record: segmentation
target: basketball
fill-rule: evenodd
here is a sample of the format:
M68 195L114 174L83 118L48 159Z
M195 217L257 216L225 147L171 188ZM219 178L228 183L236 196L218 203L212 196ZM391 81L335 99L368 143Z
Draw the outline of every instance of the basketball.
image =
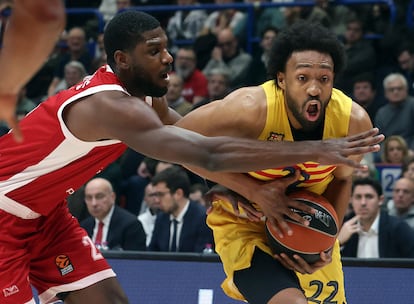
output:
M325 197L306 190L302 190L291 193L288 197L297 200L310 206L317 211L313 214L309 214L299 210L293 209L293 211L309 221L309 226L305 226L291 219L285 218L294 233L290 236L285 235L281 239L274 229L270 222L266 221L265 227L270 246L275 254L286 253L289 257L296 253L309 263L314 263L320 259L320 252L329 250L334 245L338 231L338 217L333 207Z

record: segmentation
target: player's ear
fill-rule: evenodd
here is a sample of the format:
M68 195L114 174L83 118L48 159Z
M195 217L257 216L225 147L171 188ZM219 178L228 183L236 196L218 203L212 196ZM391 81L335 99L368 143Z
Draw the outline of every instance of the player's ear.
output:
M128 69L130 64L130 58L128 54L120 50L116 50L114 54L114 57L116 65L121 69Z
M283 89L285 88L285 81L284 74L282 73L277 73L276 79L277 81L278 86Z

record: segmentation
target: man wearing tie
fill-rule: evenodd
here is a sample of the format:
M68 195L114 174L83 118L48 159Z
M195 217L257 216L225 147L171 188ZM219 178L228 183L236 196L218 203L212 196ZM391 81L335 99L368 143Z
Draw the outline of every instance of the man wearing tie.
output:
M152 180L152 184L154 188L154 193L159 201L161 212L157 216L149 249L151 251L190 252L202 252L206 245L213 243L212 232L206 223L206 209L201 204L189 200L190 181L186 172L178 166L174 166L166 169L155 175Z
M137 219L135 215L120 207L115 204L116 196L113 190L111 183L107 180L103 178L94 178L85 185L85 201L88 210L91 216L82 221L81 225L88 233L92 240L99 249L130 250L146 250L146 236L142 225Z

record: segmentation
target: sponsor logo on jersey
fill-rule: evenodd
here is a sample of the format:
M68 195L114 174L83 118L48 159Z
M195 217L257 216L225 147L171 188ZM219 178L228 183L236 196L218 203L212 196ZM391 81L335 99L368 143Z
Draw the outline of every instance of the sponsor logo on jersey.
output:
M72 265L70 260L68 256L63 254L59 255L55 258L55 263L62 276L63 276L73 271L74 269L73 265Z
M12 286L4 288L3 291L4 297L8 297L19 292L19 288L15 285L12 285Z
M267 141L279 141L277 142L283 141L285 135L280 133L270 132L269 137L268 135Z

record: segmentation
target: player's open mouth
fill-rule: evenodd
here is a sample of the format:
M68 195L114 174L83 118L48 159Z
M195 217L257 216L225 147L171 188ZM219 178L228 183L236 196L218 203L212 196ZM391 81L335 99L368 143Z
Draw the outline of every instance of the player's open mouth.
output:
M320 102L317 100L311 100L313 101L309 101L306 106L306 110L305 115L307 120L311 121L315 121L319 118L321 106Z

